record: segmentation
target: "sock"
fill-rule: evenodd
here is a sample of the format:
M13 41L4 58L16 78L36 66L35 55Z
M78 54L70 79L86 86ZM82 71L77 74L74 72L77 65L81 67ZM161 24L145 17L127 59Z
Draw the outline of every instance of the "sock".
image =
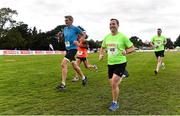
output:
M78 79L78 76L73 77L77 79Z
M61 82L64 86L65 86L65 82Z
M117 104L117 101L114 101L112 102Z
M126 77L125 73L124 75L123 73L122 77Z
M83 81L85 78L85 76L83 76L82 79Z

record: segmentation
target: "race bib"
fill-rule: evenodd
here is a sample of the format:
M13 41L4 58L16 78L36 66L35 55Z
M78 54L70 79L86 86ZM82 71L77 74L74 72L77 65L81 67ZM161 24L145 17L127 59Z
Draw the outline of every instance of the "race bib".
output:
M156 43L158 46L162 44L161 40L157 40Z
M78 51L77 53L78 55L82 55L84 53L82 51Z
M70 42L68 41L66 41L65 44L66 47L69 47L70 46Z
M117 49L115 48L109 48L108 50L108 54L111 55L116 55L117 53Z

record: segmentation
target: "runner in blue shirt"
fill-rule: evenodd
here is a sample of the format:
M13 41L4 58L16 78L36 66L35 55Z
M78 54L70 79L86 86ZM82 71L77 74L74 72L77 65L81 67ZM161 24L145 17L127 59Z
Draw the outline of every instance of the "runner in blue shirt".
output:
M66 87L66 81L68 69L67 70L68 64L70 61L74 69L82 78L82 84L85 86L87 82L87 78L83 73L79 66L77 65L76 61L75 56L77 52L77 46L78 42L77 39L78 33L79 35L80 33L85 40L85 33L84 33L77 27L72 25L73 21L73 17L68 15L69 16L65 16L65 20L66 26L61 34L61 32L60 32L57 34L60 39L62 35L64 38L64 40L66 48L66 54L61 63L62 73L62 80L60 84L56 88L60 90L64 90Z

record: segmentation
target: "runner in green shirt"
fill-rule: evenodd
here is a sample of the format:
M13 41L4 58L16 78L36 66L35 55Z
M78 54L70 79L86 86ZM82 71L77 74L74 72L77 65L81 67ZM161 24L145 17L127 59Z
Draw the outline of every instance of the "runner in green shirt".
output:
M162 60L163 60L165 48L165 46L167 42L166 38L165 37L161 35L162 31L159 27L157 30L157 35L155 36L151 39L151 44L150 42L151 45L154 49L157 60L157 65L155 71L154 72L156 76L159 71L159 70L161 66L164 70L165 66L165 65Z
M108 59L108 71L109 79L112 90L112 100L113 100L111 105L109 108L109 110L114 111L119 108L119 106L117 102L119 94L119 85L121 81L123 76L122 76L125 70L127 60L125 55L134 51L134 47L132 42L124 35L122 33L118 32L119 22L117 19L111 19L110 22L110 29L111 33L106 36L103 41L100 51L99 60L102 60L104 56L104 50L107 49Z

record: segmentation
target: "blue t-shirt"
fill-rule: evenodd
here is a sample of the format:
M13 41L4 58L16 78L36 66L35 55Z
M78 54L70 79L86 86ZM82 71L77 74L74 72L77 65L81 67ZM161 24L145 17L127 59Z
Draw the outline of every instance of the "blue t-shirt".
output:
M66 49L68 50L73 49L77 49L77 46L72 42L77 41L77 35L82 33L82 32L79 28L72 25L69 27L68 26L64 28L63 32L65 43Z

